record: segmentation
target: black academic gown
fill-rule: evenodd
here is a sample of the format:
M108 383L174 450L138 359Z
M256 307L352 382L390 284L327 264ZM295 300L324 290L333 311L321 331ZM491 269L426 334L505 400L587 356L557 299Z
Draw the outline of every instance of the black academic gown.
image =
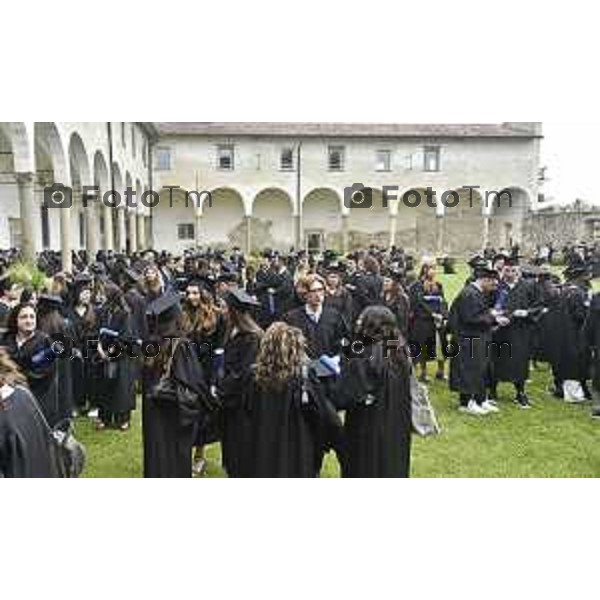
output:
M316 359L325 354L333 357L341 352L341 339L350 337L350 332L338 311L325 305L317 324L307 315L305 305L289 312L284 317L284 321L302 331L306 340L308 356L312 359Z
M98 405L109 415L124 415L135 409L135 382L134 363L142 358L134 358L132 354L140 354L130 345L128 349L126 344L131 344L131 317L129 313L123 310L103 312L100 317L100 329L105 328L118 333L117 338L104 334L100 334L100 342L105 353L107 353L111 343L118 342L121 348L120 355L107 361L103 361L104 371L104 377L100 386L101 390L98 399Z
M250 472L248 461L250 456L251 425L248 412L242 402L244 389L250 383L252 375L252 366L256 360L260 339L259 334L251 332L242 332L234 335L225 343L224 364L224 376L219 385L219 395L223 403L222 416L222 437L221 441L223 466L229 477L248 477Z
M248 413L249 429L248 451L249 455L247 476L266 478L290 478L315 477L320 464L319 457L320 448L318 432L318 384L299 377L287 382L284 386L263 388L256 383L253 377L243 391L240 402Z
M489 344L491 340L491 331L496 322L490 311L489 304L489 298L473 284L469 284L460 293L451 306L449 317L449 327L458 346L458 354L451 359L450 366L450 389L461 394L472 396L484 396L486 389L486 377L488 373L489 361Z
M346 408L346 415L344 427L346 439L346 455L342 470L342 477L381 478L408 477L410 472L411 416L411 406L408 369L390 364L389 359L382 359L383 347L370 348L370 353L379 358L374 361L354 360L344 363L337 396L340 408Z
M10 395L0 402L0 478L48 478L57 476L52 460L49 442L49 434L35 406L30 391L18 385Z
M59 394L58 363L61 359L57 360L51 348L51 338L39 330L19 348L14 335L8 335L5 339L5 345L10 356L20 368L27 379L29 388L36 398L50 427L54 427L66 418L63 412Z
M337 310L341 316L348 331L352 331L353 325L353 303L352 296L346 288L342 287L336 294L329 294L326 296L324 305L330 308Z
M153 382L145 381L148 388L144 403L143 437L144 441L144 477L149 478L188 478L192 476L192 451L197 411L190 411L175 404L160 402L152 397L152 387L158 383L161 374L156 372ZM179 342L173 353L171 368L171 377L182 385L201 396L209 393L205 375L194 349L186 339Z
M595 293L591 301L589 315L584 327L585 342L590 350L590 374L593 388L596 392L600 391L600 293Z
M589 349L586 343L584 328L589 306L587 290L582 286L574 284L566 284L563 288L561 296L561 325L558 332L558 350L555 368L555 375L559 381L573 380L578 381L585 381L589 376Z
M503 299L502 308L504 314L512 320L508 326L499 328L493 332L492 339L493 344L490 348L489 354L491 361L491 376L493 382L511 382L523 385L529 376L529 363L531 351L531 336L533 323L531 317L521 318L512 316L515 311L520 310L536 311L538 307L535 300L533 287L528 280L520 279L512 288L504 282L500 283L497 292L497 297Z

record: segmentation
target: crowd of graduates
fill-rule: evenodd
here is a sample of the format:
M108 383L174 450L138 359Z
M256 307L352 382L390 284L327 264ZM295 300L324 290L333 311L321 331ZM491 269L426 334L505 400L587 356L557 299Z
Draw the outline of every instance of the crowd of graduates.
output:
M511 382L518 407L531 408L532 402L527 392L530 365L546 361L551 366L553 395L567 401L586 401L600 389L596 351L600 329L600 296L591 294L590 253L577 245L569 255L563 281L538 255L528 266L515 248L505 251L487 250L468 261L473 273L450 306L437 272L454 273L452 260L415 259L400 249L371 248L349 254L264 251L260 257L247 257L239 250L188 250L181 256L151 250L130 255L100 251L96 257L75 253L72 273L62 271L59 253L41 252L37 263L49 281L41 293L14 283L7 270L19 257L17 250L4 251L0 259L0 318L0 476L52 476L52 468L44 453L44 428L68 428L75 416L91 418L99 432L111 427L126 433L141 395L144 468L145 477L188 477L205 471L204 447L219 442L223 467L230 477L318 477L326 453L334 451L344 477L408 477L412 426L410 379L417 376L426 385L433 376L457 392L459 411L476 418L499 412L498 383ZM593 403L593 416L600 417L600 404Z

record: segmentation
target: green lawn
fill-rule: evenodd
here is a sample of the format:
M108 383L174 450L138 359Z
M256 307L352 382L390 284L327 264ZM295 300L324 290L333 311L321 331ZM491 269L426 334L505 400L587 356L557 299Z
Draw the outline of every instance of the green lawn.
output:
M416 477L600 477L600 445L598 441L600 423L591 420L589 405L567 405L551 397L546 390L550 380L548 370L545 365L532 373L528 391L534 407L526 412L512 404L513 391L510 385L500 387L501 414L479 418L470 417L459 414L456 409L456 398L448 390L446 384L434 383L429 390L443 430L441 437L425 439L414 437L413 448L412 475ZM134 416L132 429L126 433L111 431L96 432L86 418L77 423L77 435L88 449L87 477L140 477L142 473L142 445L139 409ZM455 277L442 277L448 298L452 298L462 288L467 272L464 266ZM209 467L207 477L223 477L220 466L220 450L218 444L208 448ZM331 454L327 459L322 475L328 477L339 476L337 461Z

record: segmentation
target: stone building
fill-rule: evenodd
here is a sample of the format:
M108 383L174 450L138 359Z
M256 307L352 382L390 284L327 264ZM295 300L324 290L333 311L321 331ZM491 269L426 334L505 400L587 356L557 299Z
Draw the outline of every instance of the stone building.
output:
M28 255L45 248L61 249L68 265L71 249L136 249L149 246L179 252L188 247L239 245L249 251L268 246L285 250L294 247L350 249L372 243L401 246L418 253L446 252L457 255L480 249L489 240L494 246L523 241L525 216L538 205L541 123L407 125L403 124L273 123L42 123L0 123L0 246L22 246ZM43 191L55 182L73 188L71 208L48 208ZM100 196L111 189L120 192L123 201L116 207L100 201L84 202L86 186L97 186ZM345 197L345 189L359 183L372 191L372 205L368 209ZM151 190L158 192L157 202L141 203L140 197ZM136 192L136 201L127 206L123 197L127 188ZM431 187L437 195L427 203L424 190ZM421 203L415 207L417 196L409 191L420 192ZM385 206L384 195L394 197Z

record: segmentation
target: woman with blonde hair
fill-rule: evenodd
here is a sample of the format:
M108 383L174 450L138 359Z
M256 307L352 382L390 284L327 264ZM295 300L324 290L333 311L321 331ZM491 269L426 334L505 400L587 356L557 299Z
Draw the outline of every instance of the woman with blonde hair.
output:
M316 379L309 377L304 337L301 331L282 322L276 322L270 326L261 340L254 377L250 385L245 388L241 400L249 414L250 432L248 447L250 458L246 475L250 477L285 477L290 478L315 477L320 463L318 424L319 385Z

